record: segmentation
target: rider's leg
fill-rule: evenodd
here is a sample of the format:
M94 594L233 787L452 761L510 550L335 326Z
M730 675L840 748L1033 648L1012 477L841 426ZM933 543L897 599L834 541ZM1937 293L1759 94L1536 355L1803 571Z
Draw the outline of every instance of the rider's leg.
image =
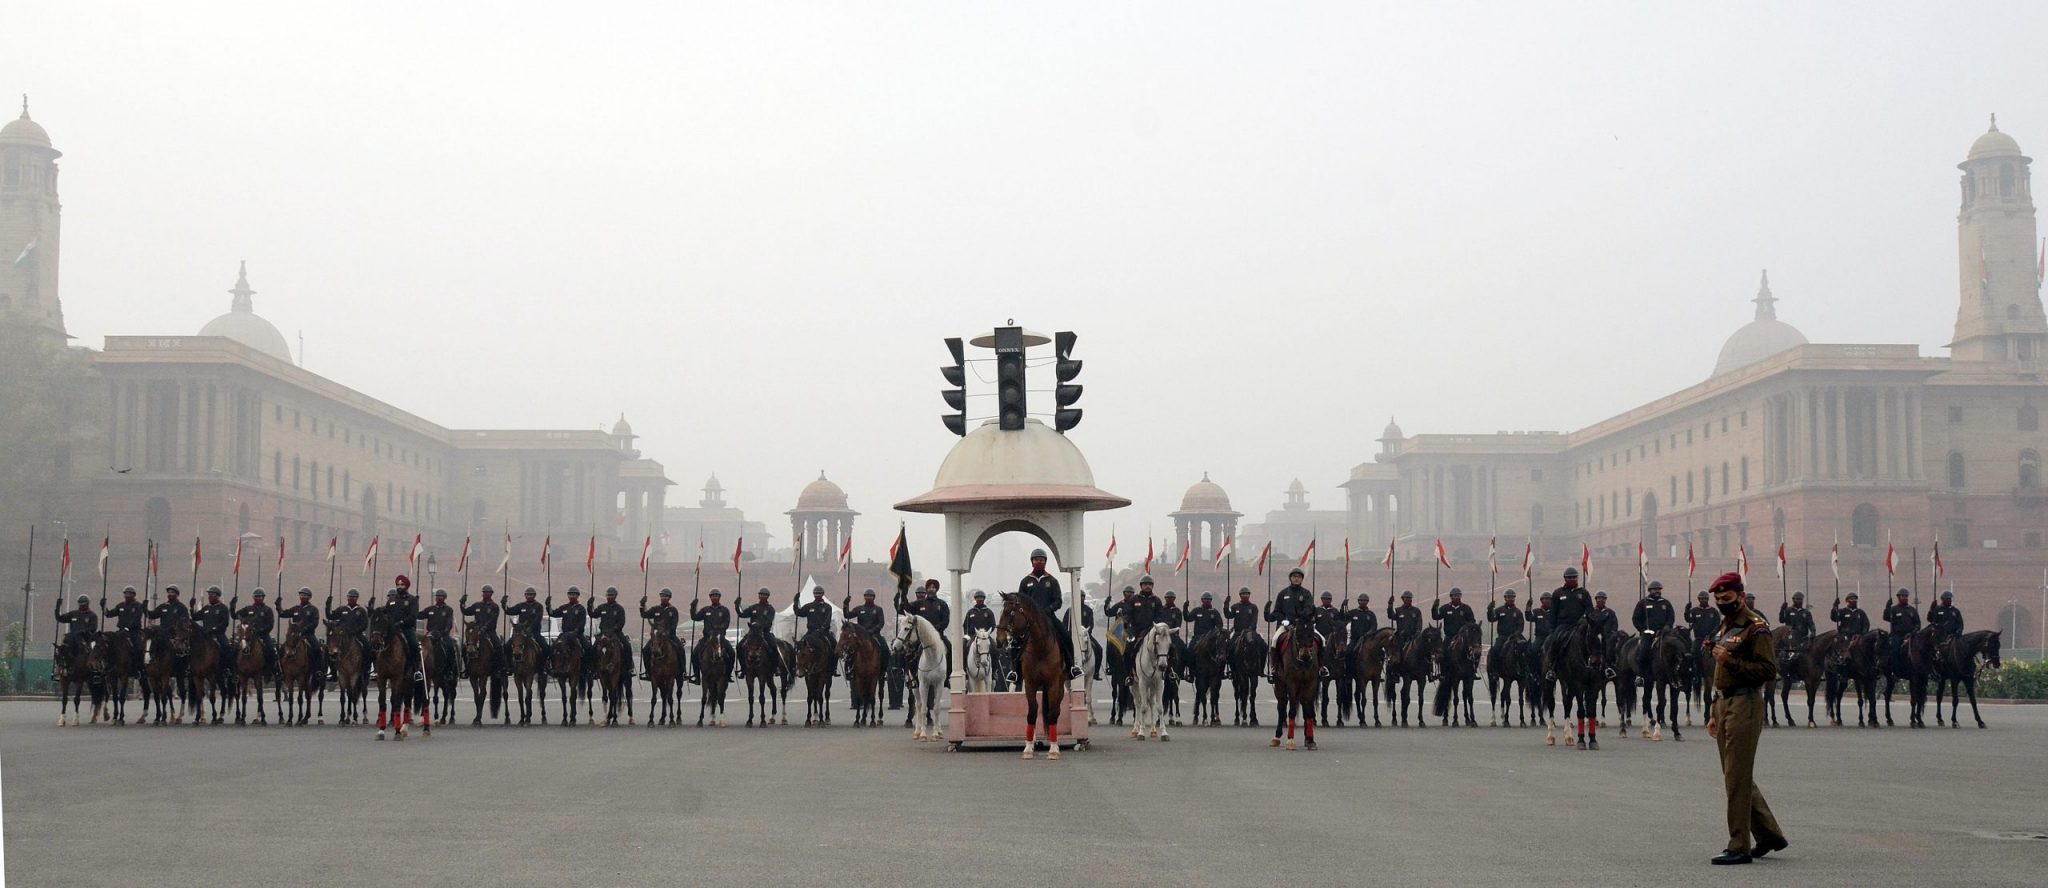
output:
M1079 667L1074 655L1073 640L1069 631L1057 631L1054 636L1058 639L1059 647L1070 678L1077 678L1081 675Z

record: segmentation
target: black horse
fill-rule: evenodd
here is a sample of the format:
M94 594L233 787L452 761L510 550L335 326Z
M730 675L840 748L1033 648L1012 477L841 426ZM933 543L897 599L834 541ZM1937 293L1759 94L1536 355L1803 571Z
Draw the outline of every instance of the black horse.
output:
M1430 672L1444 645L1440 628L1431 624L1406 643L1392 646L1386 670L1390 680L1386 686L1386 698L1390 704L1395 702L1398 689L1398 706L1394 713L1396 725L1407 726L1411 686L1413 686L1417 727L1427 727L1423 709L1423 695L1426 690Z
M1992 669L2003 668L2000 656L2000 630L1979 630L1948 639L1938 647L1934 665L1936 684L1934 706L1938 724L1942 723L1941 705L1945 689L1948 693L1950 708L1947 724L1952 728L1959 727L1958 708L1962 693L1966 691L1969 696L1975 722L1980 729L1987 727L1979 712L1975 691L1976 677L1979 661L1987 662Z
M1254 631L1238 634L1228 642L1231 676L1235 701L1233 725L1259 726L1257 693L1258 683L1265 671L1267 646L1263 638Z
M1598 750L1596 706L1601 691L1608 680L1606 652L1590 622L1582 621L1573 627L1557 630L1564 634L1546 649L1546 672L1554 676L1562 696L1561 709L1573 718L1576 747L1580 750ZM1563 727L1553 717L1547 743L1555 743L1555 732Z

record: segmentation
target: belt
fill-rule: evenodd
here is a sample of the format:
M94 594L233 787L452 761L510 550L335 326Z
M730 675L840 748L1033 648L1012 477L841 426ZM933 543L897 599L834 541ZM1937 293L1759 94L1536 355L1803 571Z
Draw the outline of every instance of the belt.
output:
M1725 690L1719 692L1722 697L1745 697L1758 696L1761 692L1761 688L1757 687L1748 687L1746 688L1734 688Z

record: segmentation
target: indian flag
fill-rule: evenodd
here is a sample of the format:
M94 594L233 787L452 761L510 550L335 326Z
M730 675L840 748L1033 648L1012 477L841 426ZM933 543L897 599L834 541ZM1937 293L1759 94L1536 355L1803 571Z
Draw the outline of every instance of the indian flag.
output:
M39 237L32 237L17 257L13 260L12 267L19 268L27 264L33 256L39 245Z

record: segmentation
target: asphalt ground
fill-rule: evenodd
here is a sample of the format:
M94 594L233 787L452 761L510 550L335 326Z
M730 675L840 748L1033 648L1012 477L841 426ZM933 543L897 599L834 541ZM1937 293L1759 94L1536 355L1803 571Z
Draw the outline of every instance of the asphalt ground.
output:
M1226 885L1347 882L1482 885L2040 885L2048 880L2048 706L1984 706L1989 729L1778 728L1765 734L1757 773L1793 847L1748 867L1708 867L1726 840L1715 746L1698 727L1683 742L1619 739L1609 727L1598 753L1546 747L1540 728L1325 728L1316 753L1268 749L1271 728L1176 728L1169 743L1139 742L1098 726L1092 749L1025 764L1013 749L949 753L942 744L914 744L902 727L718 728L440 726L431 737L378 743L369 727L56 727L53 704L0 702L0 808L8 885L233 886L409 884L574 885Z

